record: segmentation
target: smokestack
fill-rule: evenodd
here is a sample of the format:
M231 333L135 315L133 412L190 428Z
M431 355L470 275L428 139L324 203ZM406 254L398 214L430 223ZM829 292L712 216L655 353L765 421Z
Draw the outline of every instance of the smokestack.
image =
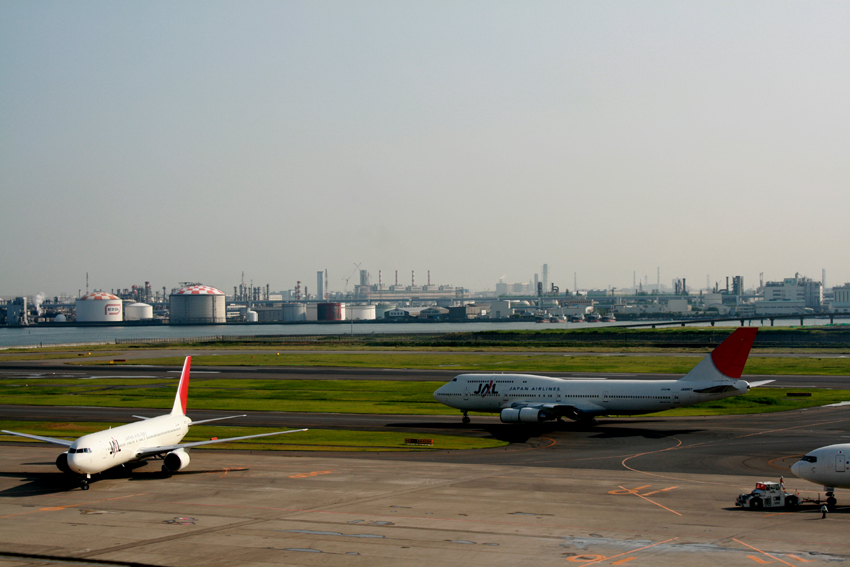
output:
M398 286L398 270L395 270L395 286Z
M428 270L427 273L427 285L430 286L431 284L430 274L430 270Z
M412 269L411 274L411 287L415 287L415 273Z

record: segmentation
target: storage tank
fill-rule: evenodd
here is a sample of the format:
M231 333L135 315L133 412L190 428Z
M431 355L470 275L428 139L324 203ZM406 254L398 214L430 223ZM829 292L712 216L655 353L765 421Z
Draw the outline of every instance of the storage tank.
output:
M306 306L306 321L317 321L317 303L308 303Z
M361 320L376 320L376 305L348 305L346 309L346 320L350 320L354 321Z
M55 318L54 322L55 321L57 323L62 323L67 322L67 318L66 317L64 314L58 314Z
M133 303L124 307L124 320L128 321L136 320L153 319L153 306L143 303Z
M327 303L317 303L317 321L341 321L341 303L329 302Z
M246 321L249 323L254 323L258 322L259 318L258 312L249 309L246 313Z
M307 321L306 313L307 309L305 304L301 303L287 303L283 304L282 317L284 322Z
M123 321L123 303L118 297L110 293L104 292L91 292L76 300L76 318L77 322L96 322L100 323L109 322L119 322Z
M192 284L184 287L170 295L170 324L178 325L183 324L214 324L226 322L226 308L225 293L215 288L199 284Z
M376 305L375 310L375 319L381 319L385 318L385 314L390 311L396 308L396 305L384 304L380 304Z

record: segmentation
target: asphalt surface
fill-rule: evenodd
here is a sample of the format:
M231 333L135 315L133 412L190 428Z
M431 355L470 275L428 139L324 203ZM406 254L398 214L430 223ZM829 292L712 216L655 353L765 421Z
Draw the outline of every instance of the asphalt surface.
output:
M850 405L767 414L717 417L600 419L596 426L548 422L540 426L500 423L497 417L474 417L471 425L460 424L460 416L365 415L258 411L220 425L386 431L419 437L436 433L504 439L511 445L493 450L348 453L289 451L269 453L245 451L193 450L188 469L163 479L156 461L98 476L86 493L54 468L53 461L62 448L40 443L5 443L0 451L0 566L28 566L68 558L108 565L255 566L288 565L376 567L439 562L446 565L557 564L625 564L639 566L800 564L827 565L850 563L850 491L838 490L839 509L822 522L817 504L809 503L797 511L744 512L732 506L735 496L761 480L777 480L782 474L789 488L804 498L819 499L822 488L792 477L789 466L812 448L850 440ZM193 368L193 381L211 378L449 380L454 371L365 371L357 369L261 369ZM158 415L162 410L0 405L0 416L10 420L129 422L133 415ZM123 367L68 368L30 365L23 368L0 367L0 380L149 376L175 376L178 369ZM781 377L782 385L850 388L848 377ZM192 419L209 419L234 412L190 411Z

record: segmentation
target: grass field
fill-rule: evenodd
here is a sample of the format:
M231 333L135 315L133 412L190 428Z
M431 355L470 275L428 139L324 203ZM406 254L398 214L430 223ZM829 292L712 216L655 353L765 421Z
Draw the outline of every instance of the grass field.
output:
M230 380L217 378L192 381L188 409L210 409L234 411L288 411L368 414L457 415L459 411L437 403L432 394L443 382L340 380ZM168 409L172 406L177 380L173 379L151 378L121 379L114 378L92 379L55 379L51 378L29 379L24 383L3 382L0 386L0 404L130 407ZM811 407L850 400L850 390L794 389L793 392L810 392L811 397L788 397L786 388L757 388L745 395L669 411L677 413L666 415L707 415L769 412Z
M485 438L443 435L428 435L434 442L434 446L405 446L405 437L411 437L402 433L312 429L305 432L213 445L192 450L208 449L288 450L307 451L331 450L336 451L417 451L479 449L506 446L507 442ZM121 425L119 423L0 421L0 429L53 437L73 439L86 434ZM192 426L183 442L199 441L215 437L235 437L270 432L284 429L208 426ZM19 437L0 434L0 441L31 442ZM57 446L57 454L64 450ZM296 423L288 428L298 428Z

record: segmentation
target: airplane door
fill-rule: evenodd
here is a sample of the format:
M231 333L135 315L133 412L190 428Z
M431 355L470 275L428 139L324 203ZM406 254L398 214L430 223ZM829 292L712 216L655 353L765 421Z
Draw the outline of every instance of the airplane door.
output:
M607 390L603 392L603 402L608 402L608 392Z
M464 401L468 401L469 397L469 390L468 385L464 387L463 395L463 399Z
M845 457L842 453L835 456L835 472L845 472Z

